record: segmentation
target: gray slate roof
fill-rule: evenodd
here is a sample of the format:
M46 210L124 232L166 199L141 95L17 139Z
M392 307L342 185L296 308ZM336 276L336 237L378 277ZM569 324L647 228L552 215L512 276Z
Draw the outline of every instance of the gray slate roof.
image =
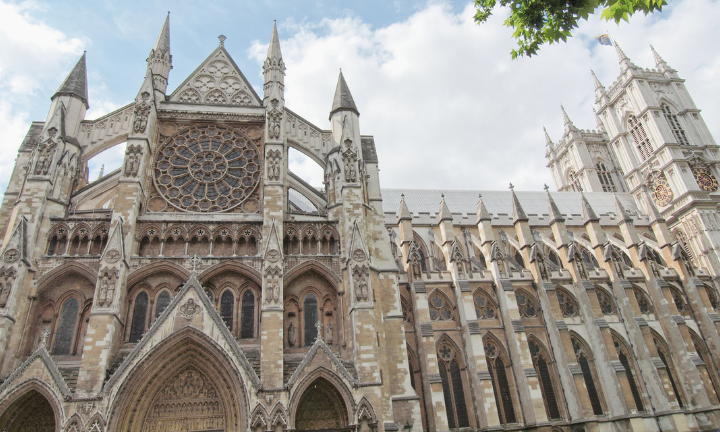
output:
M382 189L383 205L384 214L397 214L401 198L401 194L405 194L405 201L410 212L414 215L422 213L435 215L439 212L441 197L444 193L446 203L452 213L467 215L474 223L480 194L489 213L494 217L513 214L511 191L447 190L400 189ZM549 216L549 210L547 197L545 191L515 191L517 197L527 216ZM572 192L551 192L551 196L564 216L582 217L582 206L580 193ZM593 192L584 194L595 212L599 216L610 214L615 215L616 209L614 201L614 194ZM617 193L618 198L631 216L637 216L644 213L639 210L632 196L627 193Z
M33 122L30 127L19 149L20 152L27 151L31 151L35 149L38 145L40 141L42 132L44 127L45 122Z
M82 99L89 106L87 82L86 54L83 55L60 87L53 97L53 99L57 96L63 94L76 96Z

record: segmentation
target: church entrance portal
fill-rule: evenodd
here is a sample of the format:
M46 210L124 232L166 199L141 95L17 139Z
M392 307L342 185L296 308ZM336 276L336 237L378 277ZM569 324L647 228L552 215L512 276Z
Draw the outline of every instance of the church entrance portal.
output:
M52 407L46 398L37 391L31 390L12 403L5 412L0 415L0 431L55 432L55 415Z
M295 425L297 431L325 431L332 430L336 431L348 428L348 420L347 409L342 397L336 388L328 381L322 378L317 378L305 391L299 402L296 412Z

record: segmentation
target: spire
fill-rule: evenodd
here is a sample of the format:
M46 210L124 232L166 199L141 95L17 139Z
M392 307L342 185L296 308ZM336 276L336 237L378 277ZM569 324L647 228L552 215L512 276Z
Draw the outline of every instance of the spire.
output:
M170 12L167 13L166 19L160 32L153 48L153 52L157 55L170 55L170 25L169 18Z
M408 208L405 201L405 197L404 194L401 194L400 209L399 207L398 215L399 221L406 220L410 220L412 219Z
M606 132L605 128L601 120L594 107L593 108L593 112L595 116L597 129L600 132Z
M152 84L154 89L159 91L165 93L170 70L172 67L172 57L170 51L170 32L169 11L156 41L147 59L148 69L148 75L145 80L152 79Z
M443 193L441 200L439 214L438 219L441 221L445 220L449 220L452 221L452 216L450 211L445 201L445 198Z
M359 112L355 104L347 84L342 73L342 70L340 70L339 76L331 110L329 118L331 118L334 113L341 110L349 110L355 112L359 117Z
M510 187L512 199L513 209L513 222L515 223L519 221L527 221L528 218L523 209L514 191L514 186L510 182Z
M548 148L552 148L554 144L547 131L544 125L543 128L545 136L546 141L546 145Z
M274 21L271 39L268 50L267 59L281 59L282 57L280 46L279 38L276 23L276 21Z
M597 90L602 90L604 93L605 89L604 87L601 83L592 69L591 68L591 73L593 77L596 91Z
M55 99L57 96L64 95L74 96L80 98L85 104L88 109L89 105L87 82L86 53L84 52L82 56L60 87L51 99Z
M548 204L550 219L550 224L557 222L564 222L563 216L552 197L549 191L549 186L548 188L547 183L544 187L547 196Z
M633 67L635 66L625 54L616 42L614 42L619 61L620 64L623 71L629 68L629 67Z
M491 221L492 218L486 207L483 201L481 193L479 196L479 200L477 204L477 215L476 222L478 223L482 221Z
M582 208L583 212L583 220L586 225L589 222L598 222L599 220L598 216L597 216L586 197L584 195L581 191Z
M632 219L627 212L622 204L618 198L616 194L614 196L616 208L616 214L619 218L618 223L623 222L631 222L632 224Z
M663 63L665 63L665 61L661 58L652 45L650 45L651 50L655 61L658 66Z
M567 133L571 131L576 129L576 128L573 123L569 118L569 117L566 112L563 105L561 105L561 110L563 115L565 128L565 133Z

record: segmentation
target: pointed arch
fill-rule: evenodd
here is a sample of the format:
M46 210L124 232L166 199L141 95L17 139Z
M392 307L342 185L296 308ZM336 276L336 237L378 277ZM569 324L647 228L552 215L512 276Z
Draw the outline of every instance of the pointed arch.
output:
M293 387L293 390L289 400L289 427L294 428L298 431L297 417L303 397L313 385L320 383L324 390L328 391L330 396L333 396L332 390L338 392L333 395L342 401L344 409L337 420L340 425L348 426L353 423L353 415L356 410L356 405L352 396L352 393L344 380L328 369L324 367L318 367L307 375Z
M363 396L358 404L358 407L356 411L356 421L358 425L363 421L367 421L369 426L373 429L375 428L373 426L377 424L378 418L374 408L369 400L364 396Z
M436 288L430 292L428 296L428 302L430 317L432 321L446 321L455 320L457 315L456 312L456 303L440 288Z
M297 278L308 271L315 271L321 275L333 286L337 288L341 282L340 278L336 275L334 271L318 261L314 260L309 260L294 267L286 273L283 279L283 284L288 285Z
M470 427L470 418L469 414L473 410L468 408L466 394L466 390L469 389L469 383L466 376L461 372L465 369L463 352L457 344L446 334L442 334L438 339L436 343L437 356L444 397L448 423L451 429L467 427Z
M517 303L521 316L525 318L534 318L538 316L540 309L539 303L536 297L531 294L526 290L522 288L515 289L515 294Z
M49 271L41 277L40 277L36 283L38 288L37 292L40 293L56 280L61 277L65 277L69 274L74 273L86 279L86 280L94 285L97 280L97 273L89 267L75 261L70 261Z
M499 315L499 311L497 303L493 297L481 287L478 287L473 294L473 302L475 307L477 319L497 319Z
M78 412L74 412L70 417L65 424L64 429L65 432L80 432L86 429L83 427L84 423L81 417Z
M570 331L571 341L576 359L580 368L590 400L594 415L602 415L604 411L602 392L596 372L594 354L584 339L574 331Z
M35 416L35 421L40 420L44 430L51 430L55 432L60 432L62 425L66 423L62 402L62 396L57 394L50 385L36 378L32 378L21 383L5 394L0 403L0 430L23 430ZM52 420L48 419L52 415Z
M498 414L501 424L506 424L517 423L516 406L514 395L514 382L509 358L503 344L493 333L487 332L483 338L484 350L489 373L491 378L495 399Z
M262 286L262 278L259 272L255 269L245 264L238 262L224 261L210 267L198 275L198 280L203 284L224 272L228 272L230 271L240 273L252 280L257 285Z
M161 272L166 272L174 275L183 280L187 280L191 274L184 268L171 262L164 261L151 264L142 267L128 275L126 286L131 287L142 281L152 275Z
M645 412L645 403L640 390L641 388L641 381L636 378L641 376L640 371L635 360L631 347L623 337L615 331L611 329L611 333L618 358L624 369L630 388L633 401L638 412Z
M556 289L556 295L563 317L574 317L578 316L579 311L579 307L578 302L574 295L564 288L558 286Z
M264 431L268 429L269 420L269 416L266 409L262 403L258 402L252 412L251 417L250 425L253 430Z
M201 420L212 423L209 428L247 430L250 417L248 401L249 397L242 375L228 355L214 340L194 327L187 326L164 339L128 372L126 379L122 380L115 392L112 385L119 381L109 381L109 430L140 431L145 422L162 423L162 411L172 406L186 407L188 418L193 418L199 409L212 415ZM203 402L196 405L187 402Z
M541 341L533 335L529 335L528 344L534 367L538 376L547 416L551 420L561 419L563 416L561 410L561 393L558 388L559 378L555 369L555 364L549 352Z
M718 404L720 401L720 376L718 376L718 371L714 364L712 356L705 342L696 332L689 328L688 328L694 347L701 362L694 361L702 377L706 376L709 378L710 384L705 386L707 390L713 390L707 392L714 404ZM706 383L708 381L704 380L702 381Z
M678 375L674 363L672 353L664 338L652 328L650 330L657 352L658 357L664 366L672 389L672 393L668 394L670 400L676 399L681 409L684 407L684 396L681 392L677 379ZM666 387L666 391L671 390Z

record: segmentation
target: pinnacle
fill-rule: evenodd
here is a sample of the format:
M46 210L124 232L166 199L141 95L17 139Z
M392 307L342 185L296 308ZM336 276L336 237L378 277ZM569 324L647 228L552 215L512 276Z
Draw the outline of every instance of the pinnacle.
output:
M622 204L618 198L615 194L616 213L619 218L618 222L632 222L632 218L631 218Z
M341 71L340 71L330 115L330 119L334 113L341 110L349 110L355 112L359 117L359 111L358 111L348 86Z
M605 129L600 117L597 113L594 107L593 108L593 112L595 116L596 120L596 125L598 129L598 131L605 131Z
M561 105L561 108L565 124L572 124L572 122L566 112L563 105Z
M527 221L528 218L517 197L515 193L514 188L511 183L511 192L513 204L513 219L514 223L521 221Z
M162 28L160 33L152 50L157 54L161 55L170 54L170 26L169 17L170 13L168 11L168 14Z
M400 208L398 212L399 218L399 220L411 220L411 216L405 200L404 194L402 194L401 197Z
M267 59L281 59L282 57L280 46L279 38L277 29L276 22L274 22L270 44L269 45Z
M544 125L543 128L545 135L546 140L546 144L548 147L552 147L554 143L553 142L548 133Z
M597 90L599 89L603 89L604 91L604 87L600 82L593 70L591 68L591 73L593 77L596 91Z
M477 219L476 219L478 223L482 221L489 221L492 219L482 199L482 195L479 195L479 200L477 204Z
M629 59L617 43L618 42L614 42L614 47L615 45L616 50L619 60L621 63L626 60L630 60Z
M60 95L65 95L76 96L85 102L85 106L89 108L87 81L86 53L83 53L83 55L66 78L51 100Z
M660 66L658 65L665 63L666 65L666 62L661 58L652 45L650 45L651 50L653 54L656 65Z
M546 193L547 197L550 219L550 224L557 222L563 222L564 220L563 216L554 200L551 195L549 191L549 187L545 186Z
M438 218L440 221L447 220L451 220L452 222L452 216L450 211L445 201L445 198L443 194L442 197L440 205L440 209Z
M581 191L581 197L583 208L583 220L585 224L592 221L599 221L598 217L583 193Z

